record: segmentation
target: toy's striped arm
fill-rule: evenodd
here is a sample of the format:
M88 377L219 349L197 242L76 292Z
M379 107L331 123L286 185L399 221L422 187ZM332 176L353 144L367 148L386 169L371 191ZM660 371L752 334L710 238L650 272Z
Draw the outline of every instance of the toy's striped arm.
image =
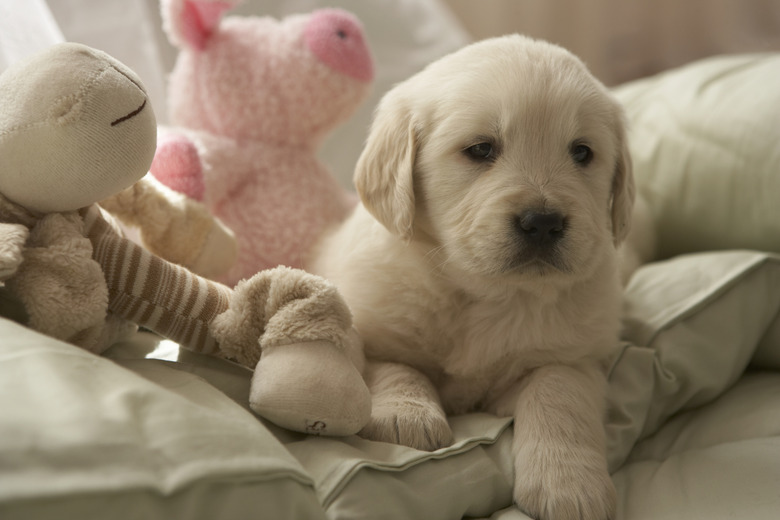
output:
M233 289L198 276L153 254L124 237L112 224L113 218L96 204L82 211L86 234L93 246L93 258L102 266L108 289L110 311L167 337L192 350L227 357L255 369L250 388L249 405L255 412L281 426L297 431L322 435L350 435L356 433L368 422L371 412L371 397L361 375L363 364L362 342L352 326L351 313L335 288L323 279L299 270L280 268L265 271L241 282Z
M109 291L108 309L112 312L162 335L193 351L221 355L216 339L209 333L209 324L213 318L227 309L232 290L227 287L196 275L184 268L164 260L123 236L110 215L95 204L82 211L86 234L93 246L93 258L102 266Z
M128 188L101 201L100 206L125 225L138 228L143 245L151 252L169 261L185 267L192 272L210 279L216 279L230 269L236 261L237 247L235 236L200 203L170 189L159 182L152 175L147 175Z

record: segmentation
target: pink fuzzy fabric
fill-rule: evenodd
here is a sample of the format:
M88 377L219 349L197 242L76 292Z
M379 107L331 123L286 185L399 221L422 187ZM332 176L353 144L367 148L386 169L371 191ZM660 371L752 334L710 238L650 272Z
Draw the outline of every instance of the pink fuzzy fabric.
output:
M162 8L171 41L182 49L169 82L170 116L179 133L160 143L152 172L163 183L198 199L197 178L202 176L202 198L207 207L237 234L239 245L238 264L221 280L231 285L264 269L281 265L301 267L310 249L326 228L344 219L355 203L355 197L340 186L315 154L325 135L351 115L368 94L373 76L373 62L358 19L344 11L328 9L278 20L254 17L228 17L212 27L217 9L194 9L192 0L166 0ZM186 166L191 159L174 157L196 151L201 166ZM207 12L207 16L193 19L193 14ZM181 143L189 139L191 147ZM168 145L173 142L178 151Z
M320 11L310 20L305 29L305 38L307 46L321 61L335 70L361 81L370 82L373 78L373 62L363 37L362 29L351 16L345 16L345 12L334 9L325 9Z
M182 135L173 134L161 137L152 163L150 167L150 171L159 173L158 177L164 177L167 186L195 200L202 202L205 195L205 187L199 155L192 141Z

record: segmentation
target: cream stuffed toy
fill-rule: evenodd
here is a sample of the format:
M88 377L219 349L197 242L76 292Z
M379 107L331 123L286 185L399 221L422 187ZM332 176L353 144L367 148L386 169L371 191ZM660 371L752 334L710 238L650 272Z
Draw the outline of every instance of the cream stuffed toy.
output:
M142 325L193 350L224 357L255 369L249 396L250 405L257 413L282 426L298 431L329 435L355 434L370 417L370 397L362 378L363 361L360 340L352 327L350 311L332 284L302 271L283 268L262 272L231 289L166 260L124 237L114 218L98 201L140 227L142 238L172 253L165 225L149 226L148 219L164 221L169 211L184 216L174 227L199 218L197 203L172 200L144 176L152 160L156 144L156 121L144 87L132 71L103 52L75 44L61 44L14 66L0 76L0 277L2 301L20 304L22 320L32 328L99 353L128 323ZM219 266L219 255L198 249L230 246L230 239L208 225L193 243L197 255L183 250L171 254L208 270Z
M237 264L219 280L232 284L262 269L282 265L301 267L324 230L344 219L357 201L355 194L341 187L316 154L326 135L353 113L369 93L373 78L373 61L359 21L351 14L342 10L325 9L278 20L268 17L221 16L239 1L162 0L162 13L168 38L181 51L169 80L168 93L172 134L162 135L151 171L161 182L203 203L235 233L240 243Z

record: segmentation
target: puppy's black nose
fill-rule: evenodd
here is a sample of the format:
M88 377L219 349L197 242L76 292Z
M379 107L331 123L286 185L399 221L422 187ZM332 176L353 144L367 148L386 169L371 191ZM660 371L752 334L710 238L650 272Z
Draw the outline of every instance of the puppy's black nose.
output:
M538 245L549 245L559 240L563 235L565 230L566 224L564 216L557 212L545 213L533 211L528 211L516 216L515 215L514 225L519 235L531 243Z

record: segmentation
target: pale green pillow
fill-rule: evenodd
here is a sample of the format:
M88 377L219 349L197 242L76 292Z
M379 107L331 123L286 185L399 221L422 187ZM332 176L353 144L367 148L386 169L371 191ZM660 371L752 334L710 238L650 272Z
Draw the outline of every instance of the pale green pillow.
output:
M742 248L780 252L780 54L752 54L712 58L616 88L615 93L625 106L628 114L630 142L638 190L647 199L654 218L658 241L657 258L665 258L682 253L707 250Z
M184 519L242 520L257 517L280 519L294 518L324 520L325 516L315 494L311 476L254 416L206 381L187 372L188 365L147 359L110 361L0 317L0 516L3 520L95 518L161 520Z

